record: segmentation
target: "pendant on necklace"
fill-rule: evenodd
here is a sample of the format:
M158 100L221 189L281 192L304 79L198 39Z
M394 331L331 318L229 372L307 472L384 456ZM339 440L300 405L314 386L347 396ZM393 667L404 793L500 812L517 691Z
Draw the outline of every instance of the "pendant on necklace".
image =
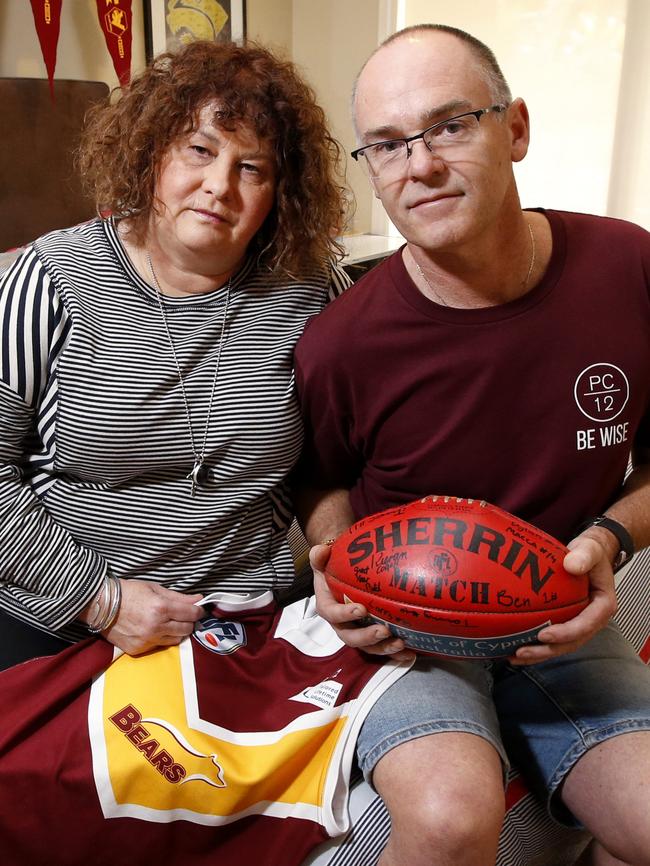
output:
M210 472L209 468L204 464L203 459L197 457L193 469L187 478L191 478L192 486L191 495L194 496L197 487L200 489L205 489L208 487L208 483Z

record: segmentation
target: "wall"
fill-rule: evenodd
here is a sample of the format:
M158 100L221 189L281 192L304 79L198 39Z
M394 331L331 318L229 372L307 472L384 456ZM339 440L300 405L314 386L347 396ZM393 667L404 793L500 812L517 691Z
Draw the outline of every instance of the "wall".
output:
M349 114L350 88L361 64L381 40L399 26L435 20L469 30L494 48L515 93L525 97L532 114L532 145L527 159L516 168L523 203L605 213L630 219L650 228L650 53L650 0L454 0L318 0L246 0L248 36L274 47L281 55L294 59L312 85L329 118L334 133L348 152L356 146ZM56 78L103 80L113 87L118 83L98 24L95 0L66 0L63 5ZM46 77L28 0L1 0L0 5L0 76ZM348 180L358 202L353 231L387 232L389 227L358 165L348 160ZM144 66L144 30L141 1L133 0L133 72Z
M514 96L523 96L530 110L532 134L530 151L524 163L516 167L522 202L526 206L544 205L603 214L607 206L609 171L612 160L615 115L618 96L625 26L626 0L575 0L559 3L555 0L522 0L507 4L494 0L478 4L469 0L457 0L452 7L442 0L406 0L406 25L427 21L448 24L470 31L494 50Z
M650 3L646 0L628 0L627 24L612 163L607 214L632 220L650 229Z
M532 117L532 145L526 160L515 168L524 206L549 206L628 218L650 229L650 60L650 0L453 0L339 0L293 0L291 11L278 0L248 0L251 12L265 5L269 27L277 9L293 18L290 52L314 87L329 117L333 131L348 152L356 146L348 110L350 89L361 64L382 39L401 27L425 21L446 23L471 31L494 49L515 94L526 98ZM391 228L357 164L348 160L348 182L358 202L352 230L391 233Z
M55 79L92 80L106 81L111 87L117 86L117 78L98 22L96 0L64 0L62 10ZM26 0L0 0L0 76L45 78L47 74L36 32L30 3ZM287 57L291 57L292 23L292 0L246 0L248 34L250 38L269 44ZM133 0L132 67L133 74L143 68L145 62L143 4L140 0Z
M292 59L293 21L293 0L246 0L247 35L249 39L260 42L288 59Z
M356 146L350 115L350 96L353 83L363 61L377 46L378 20L378 0L329 0L323 3L312 0L293 0L293 58L312 85L327 114L333 134L342 144L347 154ZM357 231L369 231L372 200L367 178L360 167L348 157L348 182L357 202L356 214L350 228Z
M514 94L524 97L530 110L532 134L529 155L515 168L523 206L549 206L623 217L650 227L650 171L647 155L650 151L650 4L645 0L484 0L455 0L453 6L445 0L398 0L396 14L405 26L425 22L446 23L469 31L493 48Z
M55 79L89 80L106 81L112 89L118 82L98 19L96 0L67 0L63 3L55 75ZM0 4L0 76L46 78L47 74L36 32L30 3L26 0L4 0ZM145 64L143 11L142 3L134 0L133 5L132 72L142 68Z

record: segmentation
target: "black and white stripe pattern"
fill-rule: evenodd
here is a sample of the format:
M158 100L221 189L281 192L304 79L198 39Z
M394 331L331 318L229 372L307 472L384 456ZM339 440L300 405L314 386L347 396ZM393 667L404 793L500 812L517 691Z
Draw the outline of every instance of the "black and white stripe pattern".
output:
M496 866L558 866L570 866L591 838L585 831L567 829L552 821L531 794L527 794L508 810L500 836ZM386 844L390 829L390 816L381 799L366 782L360 781L351 789L350 802L351 829L343 838L324 843L309 856L302 866L375 866Z
M643 654L644 659L648 658L650 638L650 548L646 548L635 555L629 563L617 575L617 595L619 607L615 619L620 628L637 652Z
M294 573L285 535L292 514L284 480L301 449L302 433L294 392L291 353L308 317L317 313L331 294L339 293L350 282L339 269L317 274L308 282L279 280L249 261L233 280L220 366L206 448L206 461L212 470L208 489L191 498L187 476L194 463L181 389L154 290L135 272L110 221L97 221L43 237L4 275L0 289L0 605L25 620L72 638L84 633L71 622L100 585L108 566L118 577L150 579L177 590L255 590L289 583ZM165 298L165 311L183 374L196 444L202 443L226 294L219 291L196 298Z
M566 828L553 821L532 794L528 793L517 801L508 809L500 835L497 859L497 866L531 866L534 862L538 866L571 866L588 843L591 837L586 831Z

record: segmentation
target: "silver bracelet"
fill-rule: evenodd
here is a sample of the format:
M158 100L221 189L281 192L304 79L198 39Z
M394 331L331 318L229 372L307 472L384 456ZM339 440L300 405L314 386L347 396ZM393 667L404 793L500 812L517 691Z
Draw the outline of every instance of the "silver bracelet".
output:
M94 634L98 634L110 628L114 623L118 615L122 596L122 590L120 580L112 575L107 575L105 582L102 588L102 598L98 608L98 613L87 626L88 631Z
M86 626L91 633L95 633L99 631L97 625L103 620L109 604L110 592L109 575L107 574L104 578L102 585L94 597L94 602L95 606L93 614Z
M122 589L120 580L116 577L111 575L110 580L114 589L112 604L108 614L107 618L100 631L107 631L114 623L117 618L121 604L122 594Z

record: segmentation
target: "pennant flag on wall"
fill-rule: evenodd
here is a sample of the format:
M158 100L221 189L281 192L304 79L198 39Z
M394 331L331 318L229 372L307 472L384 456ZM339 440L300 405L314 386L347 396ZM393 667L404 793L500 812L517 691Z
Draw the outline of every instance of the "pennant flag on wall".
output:
M54 102L53 80L56 64L58 40L59 36L62 0L30 0L36 29L47 71L51 97Z
M132 0L96 0L99 20L113 64L116 74L121 85L128 85L130 80L132 37Z

